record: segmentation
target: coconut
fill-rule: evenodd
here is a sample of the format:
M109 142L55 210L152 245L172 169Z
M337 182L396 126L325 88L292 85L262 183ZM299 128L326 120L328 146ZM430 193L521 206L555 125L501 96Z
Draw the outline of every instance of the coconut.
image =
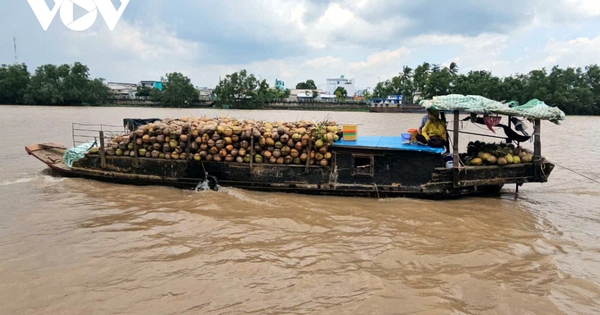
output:
M286 131L286 127L285 127L281 125L277 127L277 132L280 136L285 134L287 130Z
M525 163L530 163L532 160L532 155L530 154L524 154L522 158L522 162Z
M319 140L315 141L315 146L316 148L320 148L323 147L324 143L320 138Z
M328 160L324 159L322 159L321 161L320 159L319 165L322 166L328 166Z
M475 158L471 160L471 165L478 166L482 165L483 161L481 158Z
M514 159L512 155L511 154L507 154L505 157L507 161L508 164L510 164L514 163Z

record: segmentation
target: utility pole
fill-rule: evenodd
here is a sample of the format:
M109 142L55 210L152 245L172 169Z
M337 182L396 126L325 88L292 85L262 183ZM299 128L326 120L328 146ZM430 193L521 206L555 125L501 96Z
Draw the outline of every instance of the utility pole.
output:
M19 63L18 62L17 51L17 46L16 37L13 37L14 49L15 64Z

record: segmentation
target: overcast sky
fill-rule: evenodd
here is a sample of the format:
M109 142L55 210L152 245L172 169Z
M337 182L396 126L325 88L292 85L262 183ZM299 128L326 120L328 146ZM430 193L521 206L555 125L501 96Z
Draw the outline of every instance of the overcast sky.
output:
M600 62L600 0L318 0L131 0L115 29L111 32L100 13L90 29L78 32L71 30L64 25L59 12L47 31L43 30L27 0L1 0L0 5L0 63L14 63L13 36L17 39L18 61L27 64L32 72L40 65L81 62L89 66L93 77L102 77L108 81L137 83L142 80L157 80L167 72L181 72L190 77L195 85L214 87L221 76L244 69L264 79L273 87L275 79L285 80L286 87L293 88L298 82L313 78L320 88L327 78L344 76L356 79L357 88L374 87L379 80L389 79L400 71L403 65L414 67L426 61L446 65L453 61L457 63L462 74L472 70L491 70L495 75L504 76L555 65L583 67ZM75 8L75 20L87 11ZM44 0L52 8L56 0ZM118 8L121 0L110 0Z

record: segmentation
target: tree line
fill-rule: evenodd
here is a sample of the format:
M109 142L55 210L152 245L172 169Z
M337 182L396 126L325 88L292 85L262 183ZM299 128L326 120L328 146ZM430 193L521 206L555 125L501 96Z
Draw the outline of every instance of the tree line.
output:
M60 65L46 64L37 68L34 73L30 74L25 64L14 64L8 65L4 64L0 66L0 104L31 105L106 105L115 101L115 95L102 78L90 78L89 67L76 61L73 65L64 64ZM192 84L190 79L182 74L177 72L168 74L161 78L163 85L162 90L138 87L137 96L141 97L146 96L151 100L168 107L185 107L192 106L199 98L198 91Z
M592 115L600 115L600 66L592 65L582 68L569 67L565 69L556 66L549 70L544 69L534 70L526 74L517 74L502 78L495 76L490 71L471 71L466 74L458 74L458 64L452 62L448 67L425 62L413 69L407 65L394 77L378 84L373 91L373 97L384 97L397 94L403 95L406 103L410 103L418 97L425 100L434 96L451 94L480 95L496 100L516 101L522 104L535 98L543 101L552 106L557 106L567 114ZM102 105L114 102L115 96L101 78L90 78L89 67L76 61L73 65L41 65L32 75L25 64L0 65L0 104L59 105ZM287 99L290 95L290 89L282 90L270 87L266 80L261 80L244 70L224 76L220 81L213 92L219 102L238 108L259 108L275 100ZM144 88L138 87L137 96L148 98L163 106L172 107L192 107L198 100L198 91L188 77L174 71L161 78L163 89ZM318 97L316 83L310 79L295 86L300 89L313 90L312 97ZM337 98L345 98L349 93L342 88L335 91Z
M539 99L552 106L557 106L567 114L576 115L600 115L600 67L596 65L591 65L584 68L577 68L569 67L565 69L555 66L549 71L545 69L533 70L526 74L517 74L502 78L495 76L490 71L471 71L466 74L458 74L458 64L452 62L449 66L443 67L439 65L425 62L414 69L405 65L400 73L392 78L378 84L373 92L373 97L386 97L387 95L402 94L409 103L418 96L422 99L428 99L434 96L453 94L474 95L479 95L499 101L516 101L523 104L532 99Z
M112 91L104 84L102 79L89 79L89 67L77 62L72 65L65 64L57 66L49 64L38 67L32 76L25 64L0 65L0 104L56 105L67 105L84 104L99 105L103 104L112 97Z

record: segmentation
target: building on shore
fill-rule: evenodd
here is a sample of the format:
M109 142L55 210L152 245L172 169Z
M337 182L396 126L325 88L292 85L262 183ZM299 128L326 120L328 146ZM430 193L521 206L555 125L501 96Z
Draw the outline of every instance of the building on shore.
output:
M328 94L333 95L335 95L335 91L338 87L342 87L346 90L347 96L351 98L355 95L356 91L355 86L355 80L353 79L348 79L343 75L342 75L338 78L331 78L327 79L327 90Z
M137 84L133 83L106 82L106 85L112 92L115 96L115 98L120 100L135 99L137 91Z
M162 81L140 81L139 86L142 88L155 88L162 91L163 86Z
M214 89L213 89L206 87L199 87L197 89L199 93L199 100L211 100L211 97L212 99Z

